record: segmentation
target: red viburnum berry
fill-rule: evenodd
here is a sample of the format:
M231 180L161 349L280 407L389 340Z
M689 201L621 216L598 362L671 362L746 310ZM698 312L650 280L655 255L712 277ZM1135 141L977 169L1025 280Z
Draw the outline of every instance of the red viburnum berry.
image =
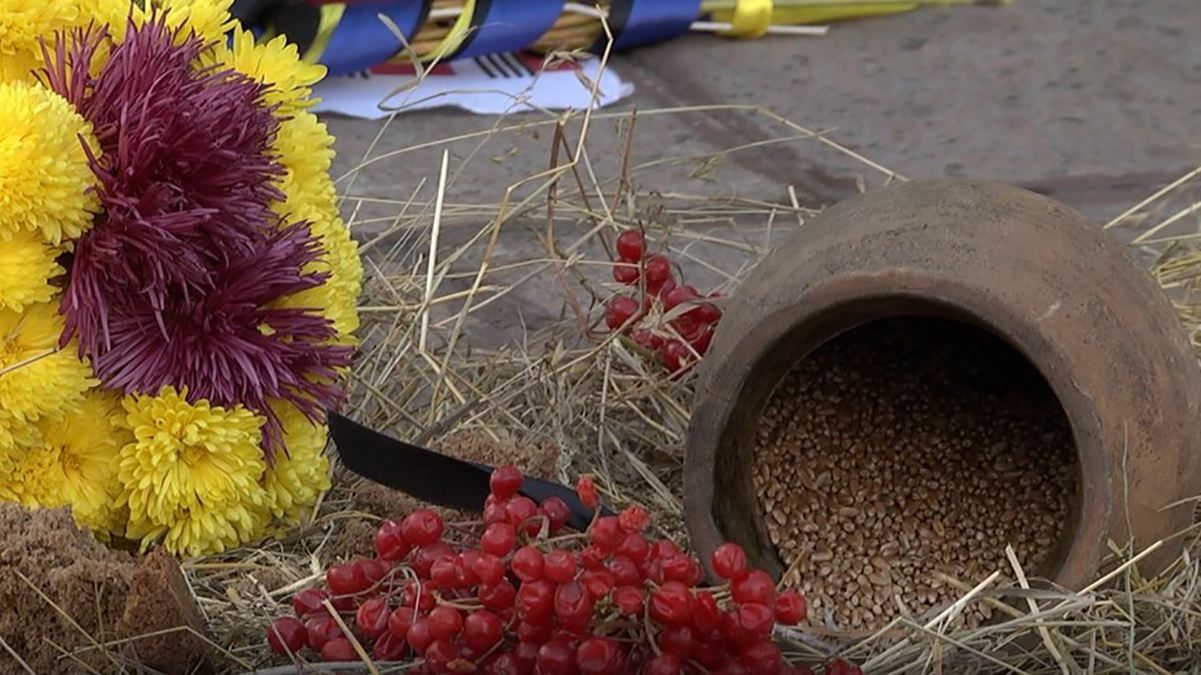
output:
M615 585L615 580L612 573L603 569L601 570L588 570L583 573L580 578L580 582L585 586L594 599L599 600L609 594L613 589Z
M545 569L544 557L541 551L533 546L525 546L518 550L514 555L510 566L515 576L522 581L531 581L543 578Z
M359 660L359 657L352 644L346 637L337 637L326 642L322 647L320 651L321 657L324 662L346 662Z
M717 324L721 319L723 315L722 311L715 305L711 303L701 303L691 313L697 321L708 324ZM716 295L712 295L709 297L716 297Z
M623 556L640 565L650 557L651 550L650 545L641 534L632 533L626 535L623 539L621 544L615 552L618 556Z
M505 522L488 525L483 534L480 541L480 547L483 552L499 557L507 556L512 551L517 539L516 529L510 524Z
M682 662L676 657L667 653L659 655L648 661L641 671L643 675L681 675L682 671Z
M692 594L689 588L679 581L669 581L651 594L650 603L650 618L664 625L678 625L690 621L693 600Z
M624 510L618 517L619 523L624 530L629 533L641 533L650 525L651 519L649 514L646 509L638 505L631 505Z
M713 675L752 675L752 672L739 660L735 658L730 658L721 664L717 669L713 671Z
M539 515L538 506L530 499L523 496L518 496L511 499L506 505L506 510L510 524L530 537L534 537L538 535L542 527L543 522Z
M380 582L387 577L391 570L390 565L385 561L378 559L371 558L358 560L353 563L361 568L368 581L369 588L376 586Z
M692 359L692 354L688 347L680 339L673 339L665 342L660 351L660 358L665 368L671 373L678 373L685 369L690 363Z
M580 500L587 508L596 510L600 503L600 497L594 482L590 475L581 475L577 482L576 491Z
M267 641L270 648L274 653L287 655L294 654L304 648L308 642L307 632L303 623L295 617L279 617L271 624L268 630Z
M388 629L391 634L401 640L407 639L408 629L417 621L417 612L411 607L399 607L390 614L388 622Z
M616 243L616 250L621 260L636 263L641 261L645 250L645 240L643 235L639 230L630 229L622 232L618 237Z
M626 616L637 616L641 614L644 606L642 591L638 588L631 586L623 586L615 589L612 593L612 599L614 604L621 613Z
M689 344L696 353L703 356L710 348L714 334L714 328L710 325L702 325L702 327L688 340Z
M574 579L577 569L575 558L569 551L556 549L547 553L544 558L544 575L551 581L562 584Z
M475 649L489 649L503 638L503 622L497 614L486 610L478 610L468 615L464 622L462 634L464 644Z
M612 267L612 275L614 280L619 283L626 285L636 285L642 273L638 265L630 261L616 261Z
M555 613L563 625L586 625L592 615L593 605L593 599L586 587L580 581L570 581L559 586L556 591L554 602Z
M660 649L665 653L671 654L683 660L687 660L698 644L692 627L687 624L682 624L665 627L658 637Z
M714 550L711 558L711 562L714 572L721 578L728 581L737 581L746 577L749 573L746 553L742 547L735 543L724 543Z
M607 568L612 575L615 583L620 586L640 586L643 580L643 575L637 564L628 558L623 556L617 556L609 562Z
M557 497L551 497L544 501L540 506L540 511L548 519L549 525L549 530L551 534L556 533L566 526L570 518L571 513L570 508L563 500Z
M736 603L756 603L771 606L774 600L776 593L774 580L765 572L761 570L752 570L744 577L732 583L731 588L732 597Z
M431 632L436 639L450 639L458 635L463 628L464 622L462 615L457 609L444 605L435 608L431 611L427 618Z
M436 674L451 672L451 663L459 658L459 649L453 642L447 639L437 639L428 646L423 655L428 666Z
M737 619L741 627L752 635L762 639L770 637L774 622L774 614L771 608L757 603L748 603L740 606L737 610Z
M557 641L552 641L543 645L538 651L536 661L536 671L542 675L575 675L575 652L567 642Z
M516 495L520 489L524 478L520 470L511 465L504 465L493 470L490 477L490 492L499 499L507 499Z
M621 662L621 651L617 643L610 639L599 637L591 637L580 643L576 650L576 668L580 675L617 675Z
M701 591L696 594L693 605L692 624L702 634L708 634L718 627L721 617L721 613L715 598L709 591Z
M376 641L371 653L372 659L376 661L394 661L399 660L402 656L406 647L406 641L402 638L398 638L389 631Z
M788 590L778 595L775 600L774 609L776 620L783 625L792 626L798 625L807 618L807 603L805 598L799 593L794 590Z
M363 634L373 639L381 637L388 629L388 624L391 612L387 600L380 598L372 598L367 600L361 605L356 613L355 624Z
M431 567L429 577L431 582L435 588L442 590L448 590L460 587L462 579L461 571L455 558L451 556L444 556L436 561Z
M692 285L677 286L663 296L664 310L671 311L682 304L689 303L701 297L699 293Z
M657 294L663 284L674 278L670 261L665 257L661 255L653 255L646 258L644 265L644 273L647 285L649 290L653 288L652 293Z
M544 644L550 640L552 635L552 628L551 624L533 624L526 622L518 622L515 633L518 641L523 642L540 645Z
M654 351L658 351L661 347L663 343L663 338L646 329L636 329L630 332L631 339L640 346L646 349Z
M863 675L862 669L853 665L846 661L841 659L835 659L828 663L826 667L826 675Z
M666 539L656 540L652 546L652 557L658 559L664 559L681 553L680 549L673 541Z
M414 555L412 561L412 566L415 572L422 578L429 578L431 570L435 562L444 557L453 557L455 554L454 550L444 542L437 542L437 543L426 545L419 548Z
M589 529L588 534L591 542L605 552L614 552L621 543L624 535L617 517L608 516L597 519Z
M314 650L320 652L322 648L328 641L342 636L342 631L331 616L309 618L305 623L308 646Z
M296 616L303 619L315 614L324 614L328 611L323 604L325 600L329 598L329 593L322 589L314 588L305 589L293 596L291 603Z
M503 579L497 584L481 586L479 593L479 599L484 607L495 612L500 612L513 607L517 596L517 591L513 584L507 579Z
M588 570L596 570L604 567L606 555L600 548L594 545L590 545L582 550L577 554L578 563L581 568Z
M485 501L483 516L484 525L490 525L496 523L508 523L507 500L498 500L492 494Z
M337 565L329 568L326 573L326 582L331 591L336 595L353 595L365 591L371 585L362 567L352 564Z
M473 573L481 585L493 585L498 583L504 578L505 570L503 561L497 556L490 553L486 553L479 556L473 560L471 567Z
M758 675L779 675L782 667L782 660L780 650L769 641L764 640L748 646L741 651L739 658L751 673Z
M414 651L418 655L424 655L429 646L433 643L435 639L429 621L423 618L412 624L409 629L406 635L406 640L408 644Z
M393 563L397 562L405 558L412 549L412 545L405 541L403 537L401 523L394 521L387 521L377 529L373 540L374 548L380 559Z
M628 324L640 312L641 307L638 301L631 297L622 295L611 297L606 303L605 322L610 330L617 330Z
M554 611L554 604L555 586L551 582L541 579L523 583L517 593L515 604L518 618L523 621L536 624L550 624Z
M444 523L441 517L433 511L426 509L418 509L409 514L402 522L402 532L404 540L416 546L423 546L433 544L440 540L444 531Z

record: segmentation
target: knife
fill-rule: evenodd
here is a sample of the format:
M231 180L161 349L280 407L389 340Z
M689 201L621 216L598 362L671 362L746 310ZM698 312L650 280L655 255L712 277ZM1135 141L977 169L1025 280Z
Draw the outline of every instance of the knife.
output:
M489 482L494 466L462 460L425 448L389 437L336 413L328 413L329 428L341 462L354 473L371 481L403 492L428 503L474 513L482 513L486 499L490 492ZM568 525L578 531L585 532L595 513L583 504L574 490L562 484L526 476L519 492L539 504L555 496L566 503L570 511ZM601 507L601 516L613 515L612 511Z

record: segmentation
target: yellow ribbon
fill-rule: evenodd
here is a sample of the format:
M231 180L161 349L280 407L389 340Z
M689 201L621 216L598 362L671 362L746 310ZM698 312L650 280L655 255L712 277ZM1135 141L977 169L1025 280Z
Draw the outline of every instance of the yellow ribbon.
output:
M320 17L316 35L309 49L302 57L302 61L309 63L318 63L323 55L330 41L332 34L339 24L345 9L345 3L333 3L320 6Z
M907 12L917 9L922 3L893 0L863 1L850 0L846 2L828 1L818 2L805 6L770 7L773 3L769 0L737 0L734 9L714 10L711 15L714 21L730 23L734 28L722 34L735 37L760 37L766 32L769 25L800 25L821 24L839 21ZM953 0L947 4L955 4Z
M429 62L443 59L457 51L470 31L476 4L475 0L465 0L461 12L445 38L437 45L427 52L419 55L421 62Z
M744 38L756 38L765 35L772 23L774 7L773 0L737 0L734 9L728 18L722 17L717 20L729 21L731 28L721 34L726 36Z

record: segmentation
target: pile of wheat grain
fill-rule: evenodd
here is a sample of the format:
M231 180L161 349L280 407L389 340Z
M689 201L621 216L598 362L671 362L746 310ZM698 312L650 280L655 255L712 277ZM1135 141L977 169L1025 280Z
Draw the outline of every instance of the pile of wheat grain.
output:
M1076 472L1071 432L1064 415L1049 387L1021 356L993 338L963 324L928 319L899 319L868 324L826 344L799 364L774 393L759 430L754 475L768 531L790 573L788 581L809 596L814 621L843 631L879 628L904 609L915 614L953 602L961 593L939 575L972 582L1007 566L1004 547L1013 545L1025 569L1039 571L1058 542L1075 494ZM987 604L974 605L963 618L971 626L990 618Z

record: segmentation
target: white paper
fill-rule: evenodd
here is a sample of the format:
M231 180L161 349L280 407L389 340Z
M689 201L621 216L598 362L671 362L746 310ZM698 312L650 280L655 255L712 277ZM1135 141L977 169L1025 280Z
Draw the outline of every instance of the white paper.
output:
M411 64L386 64L358 74L328 78L317 85L315 93L322 100L313 108L317 112L335 113L364 119L382 119L393 113L450 106L486 116L538 109L557 110L608 106L632 94L635 87L624 81L609 67L601 69L600 59L593 58L543 69L541 58L532 54L508 53L438 64L419 81ZM592 88L599 76L599 87L594 101Z

